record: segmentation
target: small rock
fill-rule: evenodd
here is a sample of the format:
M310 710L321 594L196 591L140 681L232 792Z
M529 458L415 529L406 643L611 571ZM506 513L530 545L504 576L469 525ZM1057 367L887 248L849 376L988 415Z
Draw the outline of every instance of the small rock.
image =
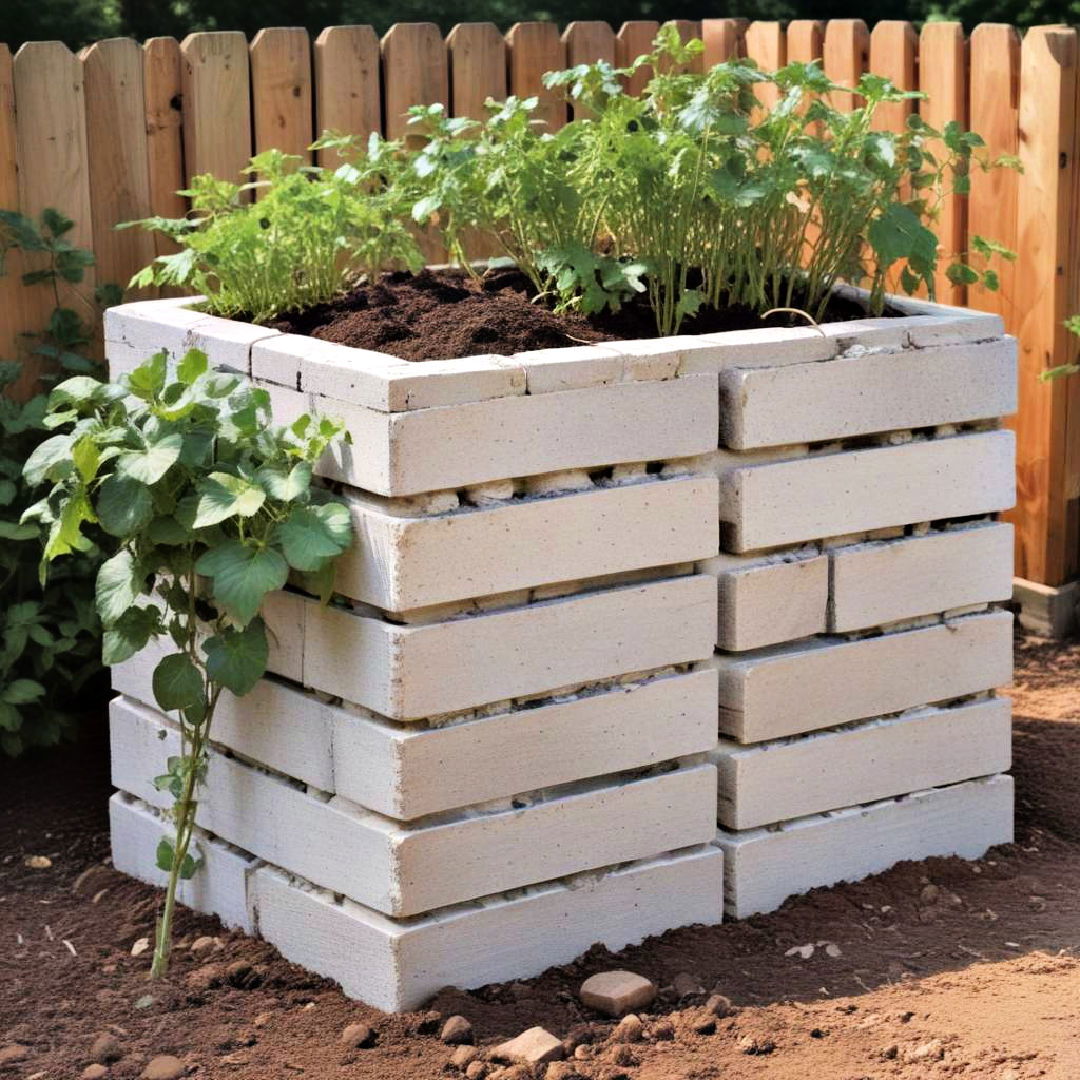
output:
M480 1057L480 1051L476 1047L467 1045L461 1045L456 1048L449 1061L450 1065L464 1072L469 1065Z
M572 1063L568 1062L554 1062L547 1065L544 1074L544 1080L583 1080L581 1075Z
M250 989L259 985L262 981L262 973L245 960L238 960L229 964L225 970L225 977L229 984L240 989Z
M172 1055L162 1055L152 1058L141 1074L142 1080L179 1080L186 1075L186 1067L182 1061Z
M29 1055L29 1047L21 1044L10 1044L0 1048L0 1066L11 1064L22 1061Z
M215 938L208 936L201 936L192 943L189 951L196 956L200 956L210 952L214 949L217 943Z
M102 1033L96 1037L90 1048L89 1056L92 1063L108 1064L119 1060L122 1056L122 1049L118 1039L110 1033Z
M442 1042L447 1045L465 1045L473 1042L473 1031L471 1023L465 1018L459 1015L449 1017L442 1026L439 1037Z
M574 1058L577 1060L587 1060L593 1058L595 1053L593 1045L581 1044L574 1049Z
M698 1035L709 1036L716 1034L716 1022L715 1018L709 1017L694 1022L692 1030Z
M341 1042L350 1048L368 1048L374 1045L377 1039L377 1033L370 1025L363 1023L353 1023L344 1028L341 1037Z
M925 905L936 904L941 897L941 888L935 884L931 883L924 886L920 893L920 902Z
M652 1037L658 1041L669 1041L674 1039L676 1034L674 1025L669 1020L662 1020L653 1026L651 1030Z
M468 1080L483 1080L488 1074L488 1065L480 1060L475 1060L466 1067L465 1074Z
M707 1001L704 1007L707 1012L718 1018L725 1018L733 1014L733 1007L731 1001L726 996L718 994L713 994Z
M738 1049L744 1054L749 1055L766 1055L772 1053L775 1048L775 1043L770 1039L760 1039L747 1035L739 1039L737 1045Z
M561 1040L542 1027L536 1026L527 1030L515 1038L499 1045L492 1050L491 1055L494 1059L506 1061L513 1063L534 1064L557 1060L562 1056L563 1050Z
M815 945L811 943L799 946L794 946L786 951L784 955L789 958L797 957L803 960L808 960L813 956L815 949Z
M136 940L131 947L130 954L134 957L140 956L150 949L150 941L148 937L143 937Z
M613 970L597 974L584 981L579 990L579 998L584 1005L613 1017L618 1017L648 1005L655 999L657 991L655 984L636 973L623 970Z
M636 1043L642 1039L644 1032L644 1024L636 1014L629 1014L622 1018L612 1031L610 1038L611 1043Z
M913 1062L933 1060L941 1060L944 1056L944 1048L941 1039L934 1039L920 1045L905 1053L904 1058L906 1062Z
M272 1018L272 1014L268 1012L264 1012L255 1017L252 1022L252 1026L255 1028L263 1028L269 1023Z
M638 1061L629 1045L623 1044L618 1044L607 1050L607 1057L613 1064L624 1067L630 1067L638 1064Z
M225 966L220 963L208 963L188 973L185 981L189 989L198 992L208 990L224 981L225 977Z
M85 1067L80 1075L80 1080L101 1080L108 1075L109 1071L108 1067L99 1063L94 1063Z
M827 1031L818 1027L813 1027L809 1033L810 1037L814 1039L822 1039L826 1037L828 1033Z
M52 862L49 857L42 855L31 855L24 858L24 864L27 868L36 869L44 869L51 868Z
M672 987L680 1000L703 993L704 989L696 978L688 972L681 972L675 976L672 982Z
M431 1010L422 1015L416 1025L415 1030L418 1035L426 1036L435 1034L439 1031L442 1020L442 1014L435 1010Z
M896 1044L891 1044L883 1049L881 1052L881 1057L885 1060L895 1060L899 1055L899 1046Z

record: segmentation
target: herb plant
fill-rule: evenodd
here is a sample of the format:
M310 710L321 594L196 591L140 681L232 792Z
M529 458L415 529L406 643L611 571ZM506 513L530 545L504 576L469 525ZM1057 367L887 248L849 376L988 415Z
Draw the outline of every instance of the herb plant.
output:
M221 693L247 694L265 672L268 658L267 628L259 612L267 593L282 588L295 571L309 590L329 599L335 558L351 543L349 510L312 483L312 465L343 430L337 422L303 416L286 428L271 427L267 392L208 370L207 355L192 349L171 373L161 352L113 385L82 376L58 384L49 396L46 423L59 432L38 447L25 464L28 484L50 483L48 493L22 516L25 522L40 522L48 532L41 567L43 576L54 561L88 550L92 542L84 530L100 528L111 538L112 555L102 563L96 579L96 606L104 629L103 662L118 664L160 637L169 638L175 650L162 657L153 674L153 692L159 708L177 716L182 748L154 784L173 795L174 838L161 840L156 863L169 874L164 908L158 923L152 973L159 976L167 969L177 885L194 874L200 858L192 842L199 784L205 776L213 715Z
M95 542L60 568L43 587L37 576L43 538L38 523L21 521L23 512L36 500L32 487L22 477L23 463L51 433L45 422L47 395L28 383L23 376L29 356L40 386L47 386L63 375L93 371L97 365L87 354L91 331L78 312L61 304L60 282L79 284L94 255L69 243L69 235L74 223L55 210L46 209L36 221L11 211L0 211L0 272L7 250L23 251L35 267L21 275L22 284L32 292L49 289L55 303L43 333L26 336L19 357L0 362L0 660L0 750L13 757L29 747L54 745L76 733L78 716L86 710L87 691L93 696L101 680L101 629L94 605L94 581L101 555ZM98 289L98 303L116 302L116 289ZM108 687L100 685L102 703Z

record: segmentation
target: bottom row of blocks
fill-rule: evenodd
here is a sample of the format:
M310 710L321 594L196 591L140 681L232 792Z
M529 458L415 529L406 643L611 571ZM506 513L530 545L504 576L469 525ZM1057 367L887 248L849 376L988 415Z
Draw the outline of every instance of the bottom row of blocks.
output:
M781 826L718 834L716 842L447 907L400 921L311 885L207 835L199 837L203 864L193 880L181 884L180 900L276 945L284 956L340 983L345 993L388 1011L416 1008L445 985L470 987L536 975L548 967L570 961L597 941L614 950L675 927L719 923L724 913L738 918L775 909L791 894L879 872L899 861L953 854L973 858L1013 836L1013 782L1007 774L993 776L788 822ZM147 805L121 791L110 802L115 868L158 886L166 877L156 866L155 852L166 823Z

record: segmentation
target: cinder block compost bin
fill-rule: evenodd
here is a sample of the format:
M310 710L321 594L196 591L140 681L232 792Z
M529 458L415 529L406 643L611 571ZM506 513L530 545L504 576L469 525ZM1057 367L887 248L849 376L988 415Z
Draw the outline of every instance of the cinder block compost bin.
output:
M348 602L325 607L298 592L277 593L271 605L272 672L249 697L221 706L199 815L206 865L181 891L183 901L272 942L287 957L340 982L346 993L390 1010L416 1007L438 988L531 976L600 942L614 949L674 927L771 910L793 893L882 870L899 860L951 853L972 857L1013 836L1008 699L994 694L1011 674L1011 528L995 517L1014 502L1014 439L999 421L1016 407L1015 343L994 316L906 300L900 317L416 363L204 315L185 299L128 303L106 314L107 354L115 376L164 346L176 357L193 345L269 390L278 422L310 410L344 419L353 437L320 464L351 506L358 542L339 567L337 590ZM153 707L150 654L114 669L112 830L115 866L151 882L165 799L151 784L178 741L173 722Z

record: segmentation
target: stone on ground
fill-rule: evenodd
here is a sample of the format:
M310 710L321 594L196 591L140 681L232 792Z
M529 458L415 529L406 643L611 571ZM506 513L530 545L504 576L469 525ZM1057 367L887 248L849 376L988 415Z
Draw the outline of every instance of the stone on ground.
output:
M374 1045L377 1035L375 1031L370 1025L363 1023L354 1023L345 1027L342 1033L341 1042L352 1048L368 1048Z
M557 1060L563 1055L562 1041L542 1027L537 1026L527 1030L515 1038L500 1044L492 1050L491 1055L494 1059L523 1064L537 1064Z
M141 1074L142 1080L180 1080L186 1075L186 1067L182 1061L171 1055L160 1055L150 1060Z
M29 1048L21 1044L10 1044L0 1048L0 1066L11 1064L24 1060L27 1056L29 1052Z
M80 1075L80 1080L103 1080L109 1073L108 1067L100 1063L92 1063L84 1068Z
M449 1045L461 1045L471 1043L473 1039L472 1025L467 1019L458 1015L449 1017L441 1028L440 1038L443 1043Z
M110 1033L102 1033L96 1037L91 1046L89 1054L92 1063L107 1064L120 1060L122 1054L122 1049L118 1039Z
M579 997L584 1005L613 1017L618 1017L650 1004L655 998L657 992L656 987L652 982L633 972L622 970L614 970L596 974L583 982L579 991Z

